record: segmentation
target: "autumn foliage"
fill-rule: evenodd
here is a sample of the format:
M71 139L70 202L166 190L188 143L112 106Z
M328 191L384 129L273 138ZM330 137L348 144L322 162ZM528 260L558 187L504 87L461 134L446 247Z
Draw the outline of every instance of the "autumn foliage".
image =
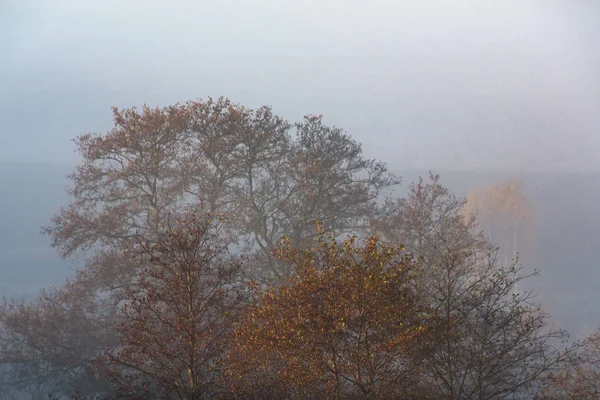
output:
M534 211L528 197L522 180L509 179L496 184L473 189L467 194L468 201L465 205L464 210L465 215L472 215L477 213L480 224L479 228L483 230L492 242L500 246L502 259L506 264L518 251L521 255L529 253L533 250L534 242L533 232L534 226Z
M295 398L436 398L459 399L530 398L541 385L576 373L565 364L579 349L560 347L565 335L547 324L548 315L533 301L533 292L519 291L517 284L531 276L512 260L531 230L532 213L521 185L511 182L470 193L468 202L453 195L434 174L409 186L407 197L392 196L391 190L401 179L388 172L385 163L363 157L361 145L340 128L327 126L320 115L310 115L293 124L265 107L253 110L223 98L193 101L162 108L114 109L114 128L103 134L82 134L75 141L81 161L71 176L70 200L43 229L61 256L81 259L86 265L62 287L44 291L34 301L6 300L0 309L0 391L7 387L67 397L75 392L106 399Z
M418 379L419 361L418 343L428 335L429 313L419 300L415 283L418 268L403 252L402 247L383 244L378 237L370 237L365 244L359 244L354 236L339 244L332 236L321 236L314 248L293 251L288 245L280 249L277 255L293 266L294 274L288 286L268 288L245 312L235 328L234 350L229 359L230 364L227 371L234 390L259 398L267 394L283 398L379 398L383 396L423 398Z

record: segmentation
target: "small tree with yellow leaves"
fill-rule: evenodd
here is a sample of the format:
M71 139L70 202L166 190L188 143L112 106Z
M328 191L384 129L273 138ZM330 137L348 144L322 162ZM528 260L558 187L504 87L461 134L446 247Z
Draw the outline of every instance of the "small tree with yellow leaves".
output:
M259 294L257 300L245 311L234 333L234 350L229 359L228 373L232 390L246 397L313 398L376 398L385 397L420 398L428 397L420 386L418 375L420 355L416 343L428 336L427 321L431 316L418 300L416 290L417 265L405 256L403 247L383 244L378 237L371 237L362 245L353 236L339 244L332 236L320 235L314 248L294 251L288 243L278 250L275 255L290 265L294 272L287 286L270 288Z

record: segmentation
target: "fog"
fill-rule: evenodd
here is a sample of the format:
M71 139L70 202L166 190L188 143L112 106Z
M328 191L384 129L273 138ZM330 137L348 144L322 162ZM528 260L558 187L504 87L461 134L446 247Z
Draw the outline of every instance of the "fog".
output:
M76 163L70 139L86 131L102 132L111 126L110 106L165 105L206 96L225 96L249 106L271 105L276 112L291 119L310 113L323 113L328 122L345 128L363 143L367 154L406 167L442 169L501 169L598 171L599 125L600 69L600 5L592 1L509 1L495 2L459 1L324 1L259 1L181 2L167 6L163 1L59 1L47 2L4 2L0 13L1 45L0 86L1 90L0 159L7 162Z
M533 286L541 295L537 298L553 316L552 322L579 337L600 327L597 250L600 240L600 2L590 0L560 1L508 0L498 1L392 0L252 1L57 0L46 1L2 1L0 14L0 296L33 298L42 288L62 284L84 261L60 258L40 230L70 200L64 189L70 182L67 178L79 161L72 139L86 132L104 133L113 126L111 107L166 106L200 98L224 96L253 109L268 104L276 114L295 122L307 114L323 114L325 123L343 128L362 144L365 156L386 162L390 170L405 179L399 194L407 191L407 184L432 170L441 174L441 182L459 196L466 196L469 190L512 178L522 179L535 213L535 249L526 267L543 271Z

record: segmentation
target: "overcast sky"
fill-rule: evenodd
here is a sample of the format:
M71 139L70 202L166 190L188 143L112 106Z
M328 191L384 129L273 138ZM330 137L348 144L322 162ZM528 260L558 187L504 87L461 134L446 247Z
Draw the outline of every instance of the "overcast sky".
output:
M441 1L411 0L300 0L192 1L110 0L0 0L0 161L71 163L77 162L70 139L86 131L105 132L112 124L110 106L165 105L203 97L223 95L251 107L270 104L276 112L293 121L308 113L323 113L328 123L343 127L364 144L366 155L388 161L390 165L434 169L564 169L572 171L600 170L600 1L591 0L536 1L532 0L463 0Z

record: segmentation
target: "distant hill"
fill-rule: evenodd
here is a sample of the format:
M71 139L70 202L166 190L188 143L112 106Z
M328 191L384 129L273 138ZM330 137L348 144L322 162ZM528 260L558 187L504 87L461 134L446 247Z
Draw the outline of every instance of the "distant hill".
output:
M535 265L526 266L541 269L542 275L534 284L540 294L539 299L555 317L558 324L576 333L585 325L593 329L600 325L600 302L598 250L600 246L600 175L589 175L560 173L530 173L521 175L536 212L536 233L537 251ZM48 223L52 215L69 201L64 189L69 182L66 177L72 170L72 165L0 164L0 295L32 297L40 288L55 284L61 284L74 268L71 262L60 259L49 245L49 238L39 234L41 226ZM465 171L434 171L440 173L442 183L459 196L464 196L470 188L493 183L515 175L505 172ZM405 182L395 192L402 195L410 182L427 175L427 171L404 169L393 169Z

